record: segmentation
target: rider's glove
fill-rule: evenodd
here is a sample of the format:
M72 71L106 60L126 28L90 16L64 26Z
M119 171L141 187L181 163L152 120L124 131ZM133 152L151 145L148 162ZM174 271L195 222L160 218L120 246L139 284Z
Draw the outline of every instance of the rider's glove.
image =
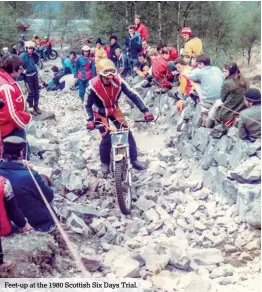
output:
M154 119L153 113L152 115L150 112L145 112L144 115L144 119L147 121L153 121Z
M88 121L86 125L86 128L89 130L93 130L95 128L95 124L94 121Z

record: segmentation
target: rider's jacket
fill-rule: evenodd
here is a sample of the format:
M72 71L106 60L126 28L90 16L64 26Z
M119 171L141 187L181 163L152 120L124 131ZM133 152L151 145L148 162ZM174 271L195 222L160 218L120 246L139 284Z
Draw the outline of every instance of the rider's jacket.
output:
M52 46L51 40L48 40L42 43L43 47L48 48Z
M85 57L82 55L76 60L75 67L74 75L75 79L77 76L78 80L89 80L96 75L96 71L94 61L89 57Z
M97 76L91 80L86 92L86 110L88 117L88 121L92 121L94 119L93 115L93 111L103 116L107 117L113 114L114 109L118 107L118 101L120 97L122 92L138 107L141 112L147 112L148 110L141 98L139 94L127 84L128 83L118 76L114 76L112 82L107 86L102 83L100 76Z
M27 124L31 121L31 115L25 112L25 101L21 90L19 86L15 80L6 72L0 69L0 97L5 103L4 107L0 111L0 134L3 138L17 128L20 129L24 129Z

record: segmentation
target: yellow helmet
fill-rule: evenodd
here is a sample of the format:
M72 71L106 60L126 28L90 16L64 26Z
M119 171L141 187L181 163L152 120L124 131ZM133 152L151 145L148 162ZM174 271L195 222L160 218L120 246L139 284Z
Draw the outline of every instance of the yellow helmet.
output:
M96 67L97 73L101 75L106 77L110 75L115 75L117 74L117 70L114 63L109 59L101 59L96 65Z

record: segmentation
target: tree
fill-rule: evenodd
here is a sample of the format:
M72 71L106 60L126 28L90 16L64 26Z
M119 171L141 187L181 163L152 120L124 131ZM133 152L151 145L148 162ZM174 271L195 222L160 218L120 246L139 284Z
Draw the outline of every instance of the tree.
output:
M7 47L11 48L12 43L16 43L15 42L17 38L17 31L15 22L15 18L5 6L1 6L0 11L0 36L1 34L0 43L0 48Z
M51 2L45 4L42 10L42 16L44 20L44 24L42 29L40 30L44 31L45 35L47 35L49 38L52 30L53 31L54 27L55 29L56 14L54 10Z
M238 44L239 46L242 50L247 52L247 57L248 65L249 65L251 60L252 54L252 48L261 41L261 6L259 5L255 8L255 3L247 5L244 2L240 11L241 14L241 10L245 15L245 16L238 25L239 25L237 32L238 32L237 35L240 41Z

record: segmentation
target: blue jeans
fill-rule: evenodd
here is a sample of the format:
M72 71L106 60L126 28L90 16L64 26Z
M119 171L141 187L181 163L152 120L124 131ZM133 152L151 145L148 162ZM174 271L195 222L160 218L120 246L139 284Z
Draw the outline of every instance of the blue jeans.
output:
M79 97L80 97L83 102L84 100L85 92L89 82L89 80L79 80Z

